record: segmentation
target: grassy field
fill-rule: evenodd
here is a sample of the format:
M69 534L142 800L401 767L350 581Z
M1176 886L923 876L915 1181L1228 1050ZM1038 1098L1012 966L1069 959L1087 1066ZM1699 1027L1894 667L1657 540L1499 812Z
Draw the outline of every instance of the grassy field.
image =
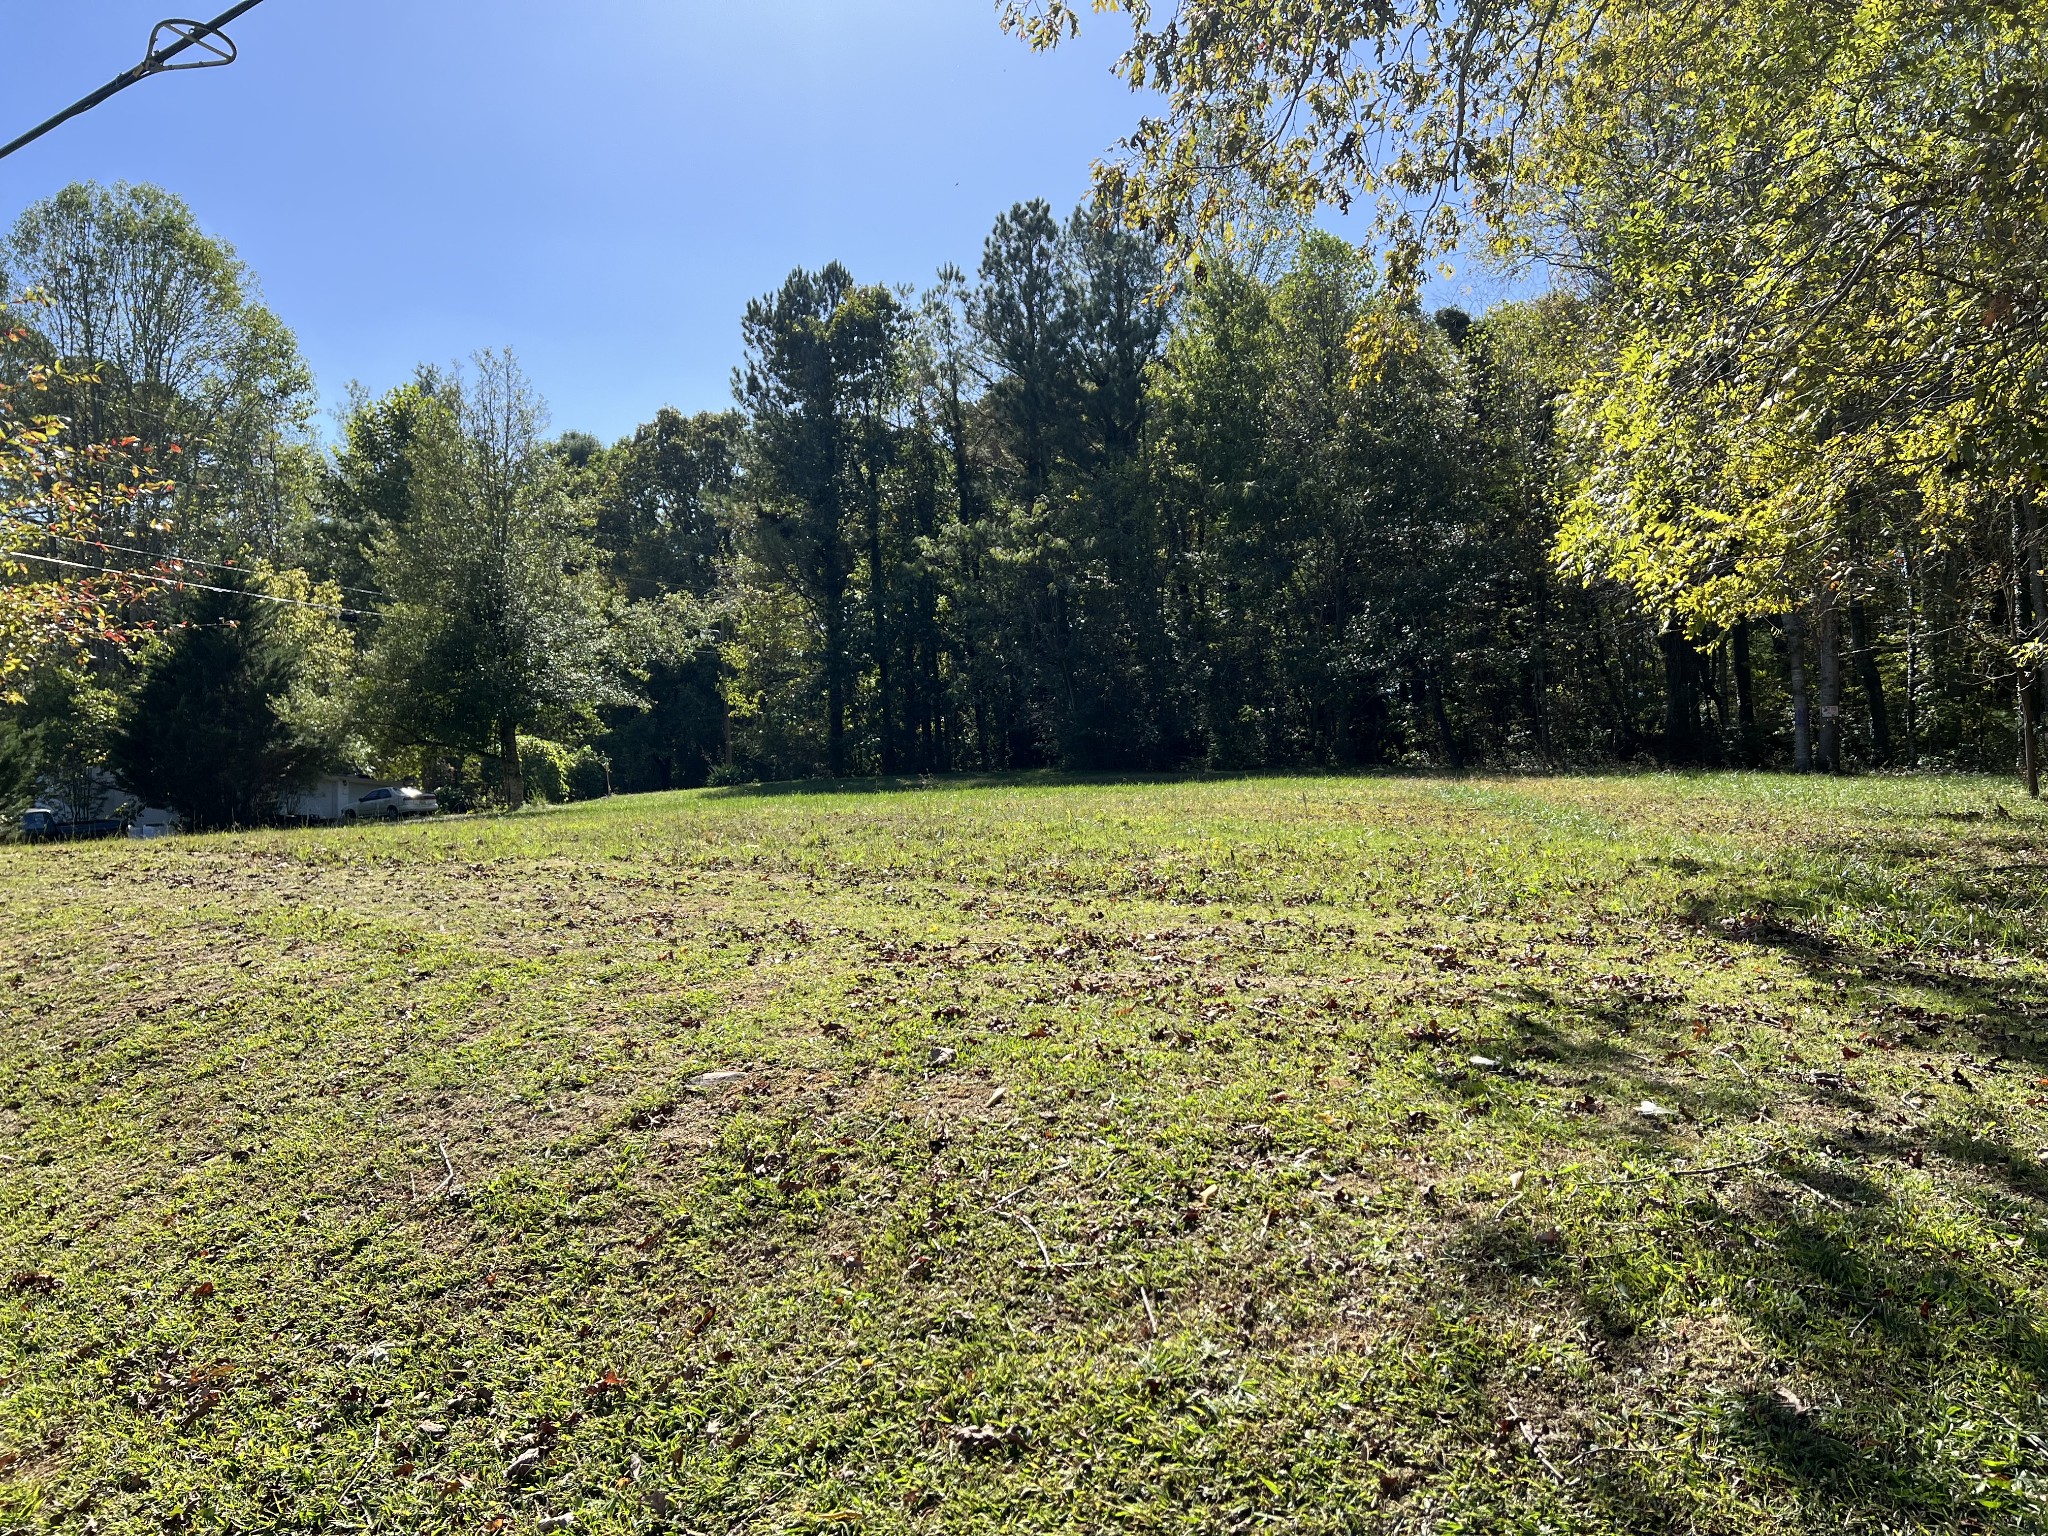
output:
M1700 777L948 785L834 793L708 792L389 828L0 851L0 1531L325 1531L1794 1533L2048 1531L2048 817L1996 781Z

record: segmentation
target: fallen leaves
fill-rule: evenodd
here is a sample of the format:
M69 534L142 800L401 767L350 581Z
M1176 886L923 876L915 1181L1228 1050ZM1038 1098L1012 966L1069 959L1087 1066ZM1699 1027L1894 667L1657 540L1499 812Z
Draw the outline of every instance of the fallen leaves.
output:
M1021 1425L1001 1426L977 1424L960 1424L950 1430L950 1440L964 1458L972 1459L990 1456L1002 1452L1019 1450L1028 1443L1028 1434Z
M213 1411L223 1400L223 1393L217 1389L208 1389L199 1394L179 1421L178 1429L188 1428L198 1420Z

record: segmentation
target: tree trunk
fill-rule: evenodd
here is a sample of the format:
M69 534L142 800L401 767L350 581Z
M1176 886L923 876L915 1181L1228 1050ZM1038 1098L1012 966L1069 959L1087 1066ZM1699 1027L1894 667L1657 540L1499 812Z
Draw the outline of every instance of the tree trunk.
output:
M1695 693L1694 660L1692 649L1675 619L1668 619L1659 637L1665 671L1665 762L1672 767L1686 765L1696 761L1697 710Z
M881 773L893 776L898 766L893 692L892 639L890 633L890 595L883 559L881 515L881 493L874 471L871 453L864 453L863 474L868 554L872 633L877 668L878 728Z
M1532 722L1540 756L1547 765L1555 762L1551 739L1548 700L1549 690L1546 644L1548 620L1548 584L1546 574L1539 565L1534 578L1534 611L1530 652Z
M2034 598L2034 639L2048 642L2048 543L2042 543L2042 516L2039 505L2031 500L2028 504L2028 594ZM2048 705L2048 657L2042 657L2042 663L2034 675L2034 720L2038 734L2043 705ZM2040 763L2040 755L2037 751L2033 759Z
M2032 669L2024 669L2019 673L2017 706L2020 720L2021 750L2021 772L2026 791L2031 799L2041 798L2040 779L2040 747L2036 713L2036 672Z
M1736 696L1738 732L1742 764L1747 767L1756 766L1756 720L1750 623L1746 619L1735 626L1731 639L1734 692Z
M2025 509L2024 524L2017 508L2012 521L2014 560L2011 600L2013 630L2016 647L2040 635L2044 616L2038 514L2030 500ZM2017 669L2016 684L2022 778L2029 798L2040 799L2039 683L2042 668L2023 665Z
M1826 773L1843 772L1841 752L1841 676L1840 609L1831 590L1821 598L1816 629L1817 665L1820 718L1819 764Z
M1713 655L1688 645L1693 661L1692 671L1695 691L1695 708L1692 716L1700 761L1707 766L1720 767L1726 762L1725 749L1729 726L1728 695L1728 658L1724 648ZM1698 706L1701 699L1712 705L1712 728L1702 728Z
M845 594L843 581L834 580L830 583L825 626L827 689L828 772L832 778L845 778L847 770L846 731L847 688Z
M1866 606L1860 599L1850 603L1848 612L1850 643L1869 715L1872 756L1874 763L1888 766L1893 758L1888 709Z
M501 792L508 809L516 810L524 805L526 797L526 790L519 756L517 722L504 720L499 723L499 746L501 762Z
M1906 743L1905 765L1910 768L1918 766L1918 723L1917 719L1920 663L1919 646L1919 606L1917 570L1910 550L1902 543L1900 549L1901 565L1905 576L1906 598L1905 674L1903 708Z
M1813 771L1813 753L1811 713L1805 652L1807 621L1803 609L1795 608L1785 614L1784 624L1789 670L1789 688L1792 700L1795 771L1802 773Z
M1448 716L1442 689L1435 666L1425 667L1424 686L1428 702L1447 762L1453 771L1462 771L1464 764Z
M840 659L834 646L828 661L827 709L828 713L828 774L835 779L845 778L847 769L844 690Z

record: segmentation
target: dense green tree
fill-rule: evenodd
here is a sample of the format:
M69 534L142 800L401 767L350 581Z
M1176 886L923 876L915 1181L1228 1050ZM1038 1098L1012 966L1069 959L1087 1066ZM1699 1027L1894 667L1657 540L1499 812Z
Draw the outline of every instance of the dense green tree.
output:
M275 556L295 539L315 466L308 437L313 385L290 331L259 300L254 277L226 243L204 232L183 201L153 186L75 184L22 212L0 251L0 290L29 290L41 297L31 325L45 358L67 364L74 382L57 390L52 403L80 444L133 441L131 459L166 492L136 504L126 526L112 531L128 542L202 558L254 552Z
M525 802L518 743L522 733L570 739L593 731L601 708L630 700L618 637L608 619L595 558L540 437L542 408L510 354L479 354L474 373L420 412L410 445L410 505L402 526L384 531L374 549L373 570L386 599L367 661L366 705L384 745L490 756L498 764L501 795L514 808Z
M703 598L713 591L732 549L725 508L737 482L742 421L735 412L703 413L688 417L666 408L605 456L594 501L593 538L610 557L610 575L634 596L649 597L672 591Z
M608 711L601 746L612 762L613 782L620 790L661 790L699 785L723 762L728 737L718 647L723 584L734 558L731 502L738 480L742 418L732 412L691 415L664 409L632 435L589 461L595 476L588 496L592 537L612 585L633 604L631 622L643 662L636 675L637 702Z
M403 531L413 503L414 446L423 424L451 405L459 410L459 396L437 370L422 367L410 382L377 398L353 385L340 424L340 438L320 479L312 521L306 539L306 553L321 575L361 595L373 592L375 550L381 542Z
M246 594L214 591L197 594L180 624L147 662L141 685L127 704L109 756L118 780L151 804L176 808L195 828L256 826L277 816L283 796L307 782L326 765L324 744L296 732L283 707L301 676L306 656L279 631L276 609Z
M35 786L36 759L33 745L18 720L8 713L0 713L0 817L11 817L27 806Z
M824 687L828 771L843 776L852 764L847 722L856 684L854 586L864 529L875 528L887 441L878 418L896 363L895 348L905 318L887 289L861 287L836 262L817 272L795 271L778 292L749 304L743 324L747 360L735 376L735 395L750 417L746 491L751 557L800 596L817 626ZM879 635L886 635L889 595L885 586L869 592L869 616Z
M999 218L986 243L969 315L991 371L987 401L1016 477L1019 494L1027 503L1048 493L1056 464L1067 445L1080 388L1076 345L1079 314L1061 229L1048 203L1038 200L1018 205Z
M79 816L90 817L115 786L114 745L120 729L128 681L105 667L50 666L40 670L13 718L21 744L31 761L36 790Z

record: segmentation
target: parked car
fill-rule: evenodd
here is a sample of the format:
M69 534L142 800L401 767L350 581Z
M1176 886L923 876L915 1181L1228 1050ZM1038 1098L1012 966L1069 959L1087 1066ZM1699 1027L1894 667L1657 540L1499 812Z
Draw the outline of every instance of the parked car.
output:
M132 840L153 840L172 836L183 829L183 818L177 811L164 808L144 807L130 819L127 828L127 836Z
M38 806L24 812L21 821L22 836L28 841L84 840L119 837L127 830L129 823L127 817L84 819L73 818L67 811Z
M281 798L279 805L279 819L289 822L338 824L355 819L358 801L370 791L392 787L387 783L355 774L336 774L323 777L301 789Z
M375 790L357 800L355 815L360 819L394 819L435 814L440 809L435 796L414 787L394 787Z

